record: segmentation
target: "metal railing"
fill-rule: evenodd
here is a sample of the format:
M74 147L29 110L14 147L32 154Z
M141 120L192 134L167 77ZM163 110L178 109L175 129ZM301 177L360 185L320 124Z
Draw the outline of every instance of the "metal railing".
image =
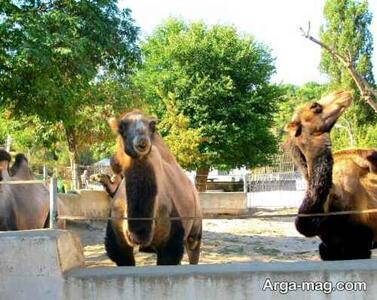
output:
M45 184L49 181L49 189L50 193L49 202L50 202L49 209L50 215L49 228L54 229L58 228L57 223L58 220L88 220L92 221L121 220L144 221L154 221L160 219L156 217L104 217L103 218L62 215L58 215L57 181L56 177L52 177L48 180L32 180L10 181L0 181L0 185L34 184ZM195 220L200 219L204 220L219 219L225 219L229 220L236 219L261 219L282 218L305 217L322 217L346 215L365 214L372 214L377 213L377 209L365 209L363 210L354 210L331 212L304 214L297 213L275 214L251 215L249 214L233 216L226 216L226 215L206 217L192 216L170 217L169 220Z

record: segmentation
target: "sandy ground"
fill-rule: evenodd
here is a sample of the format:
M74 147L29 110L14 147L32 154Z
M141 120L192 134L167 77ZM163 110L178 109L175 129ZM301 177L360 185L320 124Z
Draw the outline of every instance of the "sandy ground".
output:
M203 220L203 239L200 263L206 264L227 263L258 262L273 262L312 261L319 260L318 251L319 238L305 238L298 233L294 227L293 218L277 218L275 219L248 219L228 220L224 219L208 220ZM114 266L113 262L109 260L105 252L103 244L105 229L105 223L100 223L79 223L69 224L68 228L79 234L84 248L84 253L87 267ZM149 254L136 252L136 261L137 265L153 265L157 262L154 254ZM278 214L295 212L295 210L281 210L270 212L258 212L258 214L269 214L274 213ZM188 264L187 257L185 254L182 264Z

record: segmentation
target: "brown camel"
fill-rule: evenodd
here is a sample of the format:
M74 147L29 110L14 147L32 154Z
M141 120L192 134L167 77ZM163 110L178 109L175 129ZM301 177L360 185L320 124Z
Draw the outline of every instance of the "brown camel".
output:
M111 127L117 134L117 148L116 159L121 167L124 178L112 200L111 209L111 217L152 218L154 220L131 220L113 219L108 222L105 243L106 250L110 258L118 265L135 265L133 247L137 245L145 251L157 253L157 265L174 265L180 263L184 252L184 243L191 264L197 264L199 259L202 229L201 212L198 196L195 188L164 144L162 139L155 129L155 119L146 116L139 111L132 111L118 120L114 119L110 121ZM172 217L197 217L197 219L169 219Z
M332 153L331 148L330 132L339 117L351 103L351 96L349 92L342 91L332 93L318 101L304 106L296 111L291 122L286 126L289 136L286 146L296 164L302 172L308 183L305 197L299 209L299 213L322 213L343 211L372 209L377 208L377 151L373 149L360 149L344 150ZM320 255L323 260L370 258L373 241L377 241L377 214L369 214L353 214L338 216L314 217L297 217L295 223L296 227L299 232L308 237L319 236L322 241L319 248Z
M0 231L37 229L47 227L49 218L49 189L43 184L32 184L10 185L0 185ZM0 150L0 159L1 181L14 181L35 180L35 177L29 168L27 158L22 154L17 154L13 165L9 170L9 164L11 160L9 153L4 150ZM62 203L58 199L58 212L63 212L64 208ZM65 227L65 221L59 221L57 225L61 228Z

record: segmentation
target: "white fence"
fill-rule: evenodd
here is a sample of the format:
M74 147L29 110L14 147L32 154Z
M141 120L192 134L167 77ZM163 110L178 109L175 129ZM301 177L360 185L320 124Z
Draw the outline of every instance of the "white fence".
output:
M288 172L279 172L261 173L257 174L253 173L247 175L247 183L246 187L247 191L247 204L248 208L255 208L259 207L266 208L278 208L299 207L303 199L306 187L306 182L299 172L292 171Z

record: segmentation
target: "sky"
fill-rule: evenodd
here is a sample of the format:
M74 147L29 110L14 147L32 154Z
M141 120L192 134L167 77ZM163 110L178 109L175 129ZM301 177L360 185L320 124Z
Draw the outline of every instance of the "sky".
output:
M253 35L257 41L262 42L270 48L276 60L275 64L277 71L272 80L276 82L290 83L300 85L309 81L326 82L326 76L320 73L318 67L320 59L320 47L302 36L299 27L307 28L308 20L311 24L311 35L318 37L319 28L323 21L323 8L325 0L210 0L120 0L118 6L130 8L137 25L141 28L142 36L146 36L152 33L154 28L170 16L181 17L186 20L191 21L201 20L208 24L235 25L241 33L247 33ZM377 0L369 0L370 9L375 17L370 28L374 37L374 46L376 50L373 56L374 73L377 78Z

